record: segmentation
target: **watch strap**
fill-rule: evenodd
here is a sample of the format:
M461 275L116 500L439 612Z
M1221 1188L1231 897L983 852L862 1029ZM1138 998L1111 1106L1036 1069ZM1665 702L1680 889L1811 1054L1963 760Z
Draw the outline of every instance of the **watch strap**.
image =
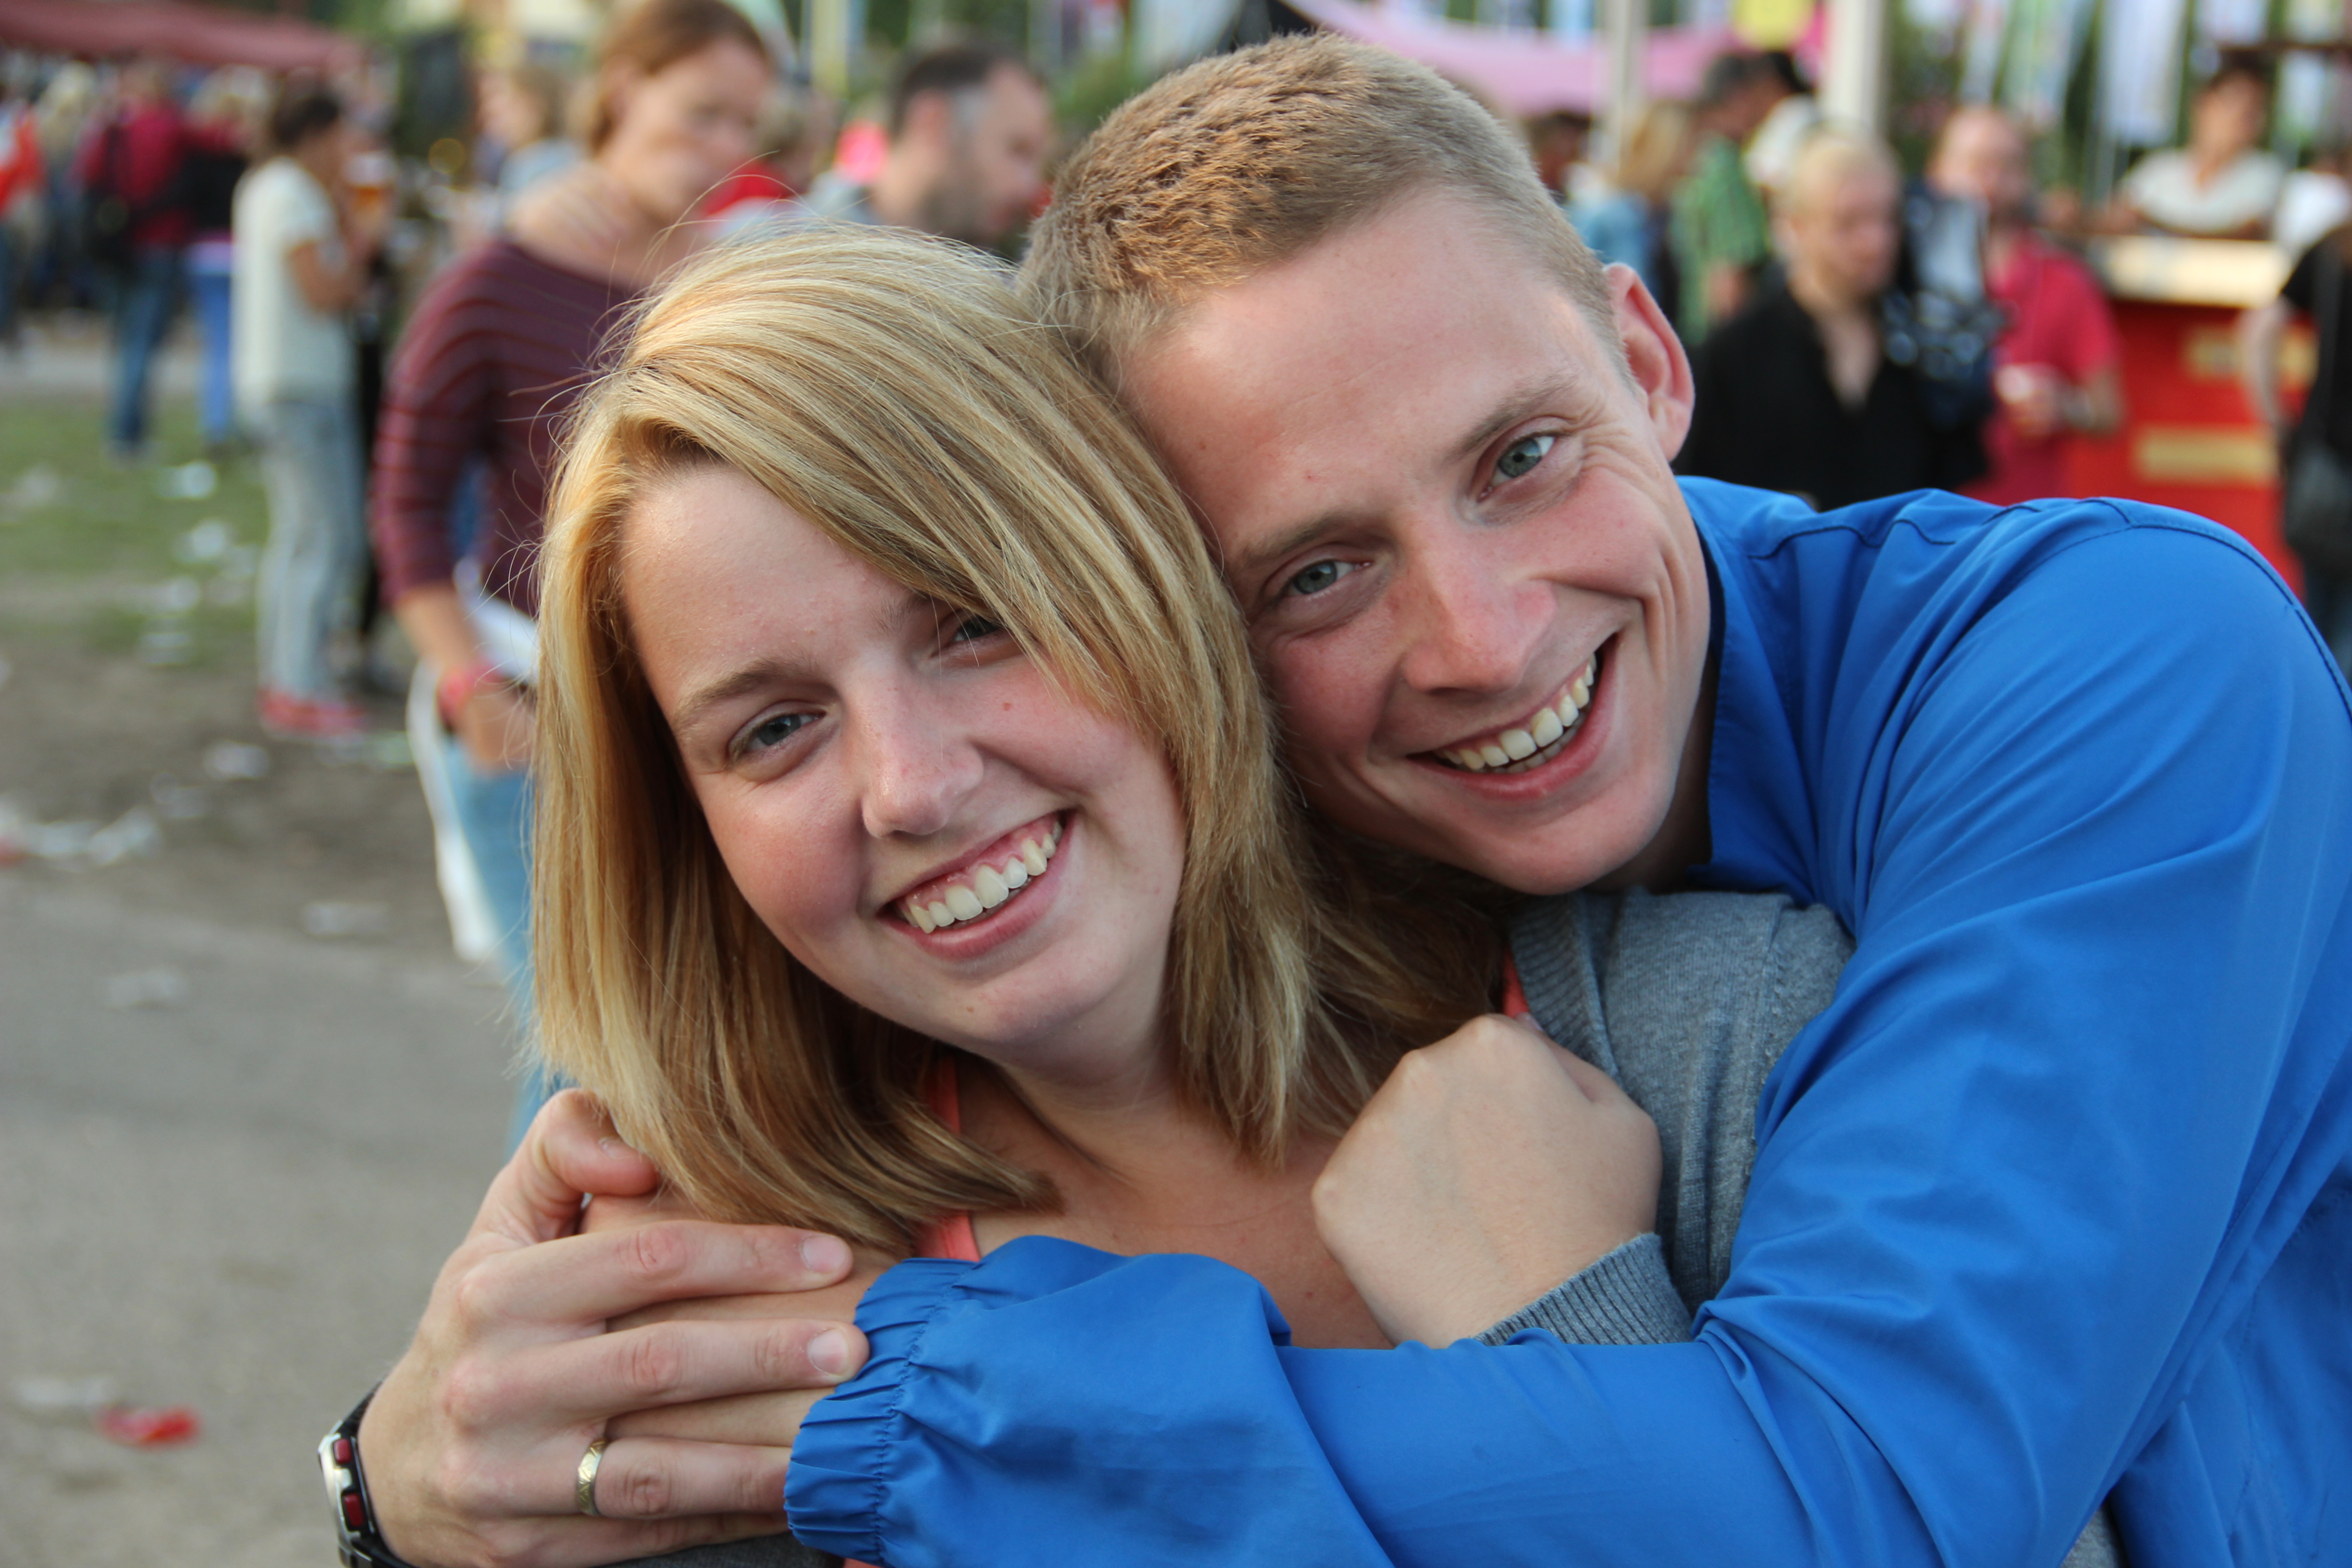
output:
M341 1422L320 1440L319 1453L321 1472L334 1506L338 1556L344 1568L414 1568L390 1550L378 1528L359 1453L358 1432L375 1391L372 1389Z

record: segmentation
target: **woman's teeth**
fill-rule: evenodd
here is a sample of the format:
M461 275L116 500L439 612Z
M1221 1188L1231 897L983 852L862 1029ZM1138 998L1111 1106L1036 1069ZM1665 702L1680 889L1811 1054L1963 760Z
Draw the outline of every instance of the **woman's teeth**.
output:
M1504 730L1484 742L1458 747L1440 749L1430 754L1467 772L1523 772L1552 760L1576 732L1598 679L1597 654L1580 672L1555 704L1540 709L1523 725Z
M1003 905L1033 879L1043 873L1057 849L1063 827L1058 817L1042 837L1024 837L1015 852L999 865L982 862L957 875L959 879L903 900L900 908L908 921L926 934L959 922L972 921Z

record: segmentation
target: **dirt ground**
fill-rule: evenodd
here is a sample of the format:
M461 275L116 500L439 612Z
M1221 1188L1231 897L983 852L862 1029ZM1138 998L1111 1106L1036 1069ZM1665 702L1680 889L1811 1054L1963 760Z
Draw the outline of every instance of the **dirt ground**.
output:
M314 1444L404 1345L437 1263L460 1235L500 1156L511 1045L498 986L454 959L432 874L428 823L390 694L372 698L387 738L338 752L267 740L254 721L251 576L267 517L255 465L236 456L200 470L184 349L168 363L157 460L114 467L101 443L102 345L88 331L44 338L25 360L0 359L0 1559L22 1568L128 1568L171 1561L291 1568L333 1559ZM108 1442L68 1403L94 1379L131 1405L190 1405L204 1427L193 1443L147 1450ZM405 665L393 636L377 645L388 678Z

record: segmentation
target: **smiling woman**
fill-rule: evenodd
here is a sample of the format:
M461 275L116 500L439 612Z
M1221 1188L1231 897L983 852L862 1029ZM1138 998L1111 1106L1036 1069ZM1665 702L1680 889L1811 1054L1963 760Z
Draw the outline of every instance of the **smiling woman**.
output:
M1013 1230L1047 1224L1087 1238L1084 1163L1039 1153L1063 1141L1135 1140L1139 1116L1242 1205L1295 1189L1293 1229L1307 1232L1305 1184L1397 1054L1486 1008L1497 957L1486 926L1438 900L1342 908L1312 887L1314 859L1271 755L1271 727L1237 617L1188 513L1134 434L1045 330L1021 319L1001 275L960 250L886 235L804 234L700 260L641 311L618 365L585 401L561 483L544 584L537 962L544 1037L551 1062L609 1102L620 1129L708 1215L793 1221L900 1255L928 1226L962 1211ZM941 1118L941 1081L961 1085L961 1136ZM1337 1270L1286 1231L1322 1288Z

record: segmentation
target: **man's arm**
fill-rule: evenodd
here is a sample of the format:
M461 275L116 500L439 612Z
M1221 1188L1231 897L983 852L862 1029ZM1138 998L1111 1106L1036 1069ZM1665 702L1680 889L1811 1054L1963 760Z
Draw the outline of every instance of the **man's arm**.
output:
M1060 1561L1450 1563L1469 1561L2000 1564L2057 1560L2217 1353L2352 1140L2341 1024L2352 848L2352 731L2343 689L2281 585L2227 544L2157 524L2080 542L1982 592L1971 637L1888 716L1889 745L1854 790L1850 893L1862 943L1835 999L1774 1072L1733 1274L1687 1346L1572 1347L1536 1333L1503 1348L1297 1351L1247 1279L1200 1259L1117 1260L1032 1240L972 1264L903 1264L866 1298L870 1368L816 1407L794 1453L788 1498L803 1539L898 1564ZM2171 1445L2154 1459L2180 1518L2231 1516L2226 1475Z

